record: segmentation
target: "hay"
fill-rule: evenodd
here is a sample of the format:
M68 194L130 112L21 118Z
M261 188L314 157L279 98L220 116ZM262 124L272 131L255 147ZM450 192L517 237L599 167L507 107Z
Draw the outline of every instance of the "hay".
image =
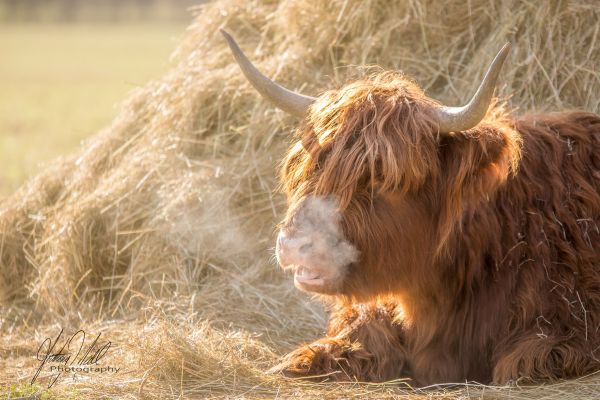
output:
M457 397L570 398L590 397L599 391L600 379L592 377L553 385L497 388L468 385L414 391L401 382L378 385L314 385L265 375L263 371L300 342L316 338L324 329L325 318L322 307L292 287L291 278L277 268L273 260L274 227L285 209L283 197L275 191L278 164L289 144L289 133L297 121L266 105L243 79L217 29L226 27L263 71L289 87L314 95L365 73L363 65L376 64L388 69L401 69L416 79L433 97L453 106L467 99L494 53L507 39L515 45L500 80L505 83L500 92L515 110L582 108L598 113L600 102L600 45L598 41L600 10L593 0L543 3L531 2L388 0L285 1L275 2L224 0L197 7L197 15L174 54L174 67L165 77L136 90L122 106L118 118L84 145L79 153L59 161L0 205L0 300L1 307L0 382L28 383L37 364L33 356L43 337L54 337L60 325L67 331L82 327L93 333L101 332L117 346L110 360L122 367L121 373L77 381L66 379L52 389L56 395L78 392L87 398L111 397L150 398L229 396L244 397Z

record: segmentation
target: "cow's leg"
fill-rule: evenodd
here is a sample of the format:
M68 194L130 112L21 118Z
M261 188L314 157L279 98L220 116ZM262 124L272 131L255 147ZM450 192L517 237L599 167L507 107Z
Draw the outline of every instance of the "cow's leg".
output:
M510 381L522 380L527 381L538 381L563 379L585 375L600 369L600 363L589 349L590 344L578 337L568 338L552 335L544 335L538 330L522 334L515 338L509 339L496 353L494 357L494 366L492 375L493 383L504 384Z
M304 377L319 380L333 380L384 381L407 376L406 359L406 351L403 343L401 322L394 321L395 309L394 304L361 304L340 308L333 312L330 319L327 336L312 343L304 345L285 356L282 362L270 371L291 377Z

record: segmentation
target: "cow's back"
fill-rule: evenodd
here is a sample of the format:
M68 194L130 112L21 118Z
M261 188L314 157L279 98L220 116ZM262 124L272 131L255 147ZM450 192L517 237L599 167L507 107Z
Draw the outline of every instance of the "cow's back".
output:
M523 136L522 160L515 176L507 186L504 194L513 199L518 199L517 203L525 213L522 223L529 227L546 228L543 232L520 232L524 239L538 238L546 244L533 243L537 248L545 247L557 257L570 264L595 261L598 268L600 257L600 116L592 113L580 112L562 112L528 116L516 121L516 128Z
M596 369L600 366L594 353L600 345L600 116L583 112L564 112L527 116L517 120L514 125L523 137L522 159L518 170L499 191L495 204L495 210L503 221L500 246L502 251L488 267L497 270L495 281L504 285L503 295L510 306L507 316L510 321L499 332L497 349L514 345L500 337L513 338L516 332L535 331L539 339L553 349L580 349L570 358L557 353L556 357L572 360L572 366L563 365L564 376L575 375Z

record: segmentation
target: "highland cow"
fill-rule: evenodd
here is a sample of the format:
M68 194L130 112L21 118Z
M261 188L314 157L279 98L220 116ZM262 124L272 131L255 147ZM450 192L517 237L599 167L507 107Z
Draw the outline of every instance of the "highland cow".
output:
M287 154L280 178L290 206L277 239L277 257L283 268L294 270L296 287L319 295L332 308L327 335L288 354L274 370L289 376L315 377L319 379L373 381L409 378L417 385L471 381L502 384L519 379L535 381L578 377L600 369L600 115L578 111L514 117L492 97L497 78L510 46L499 51L470 102L465 107L446 107L425 96L422 90L409 79L396 72L380 73L313 98L286 90L258 72L228 34L224 34L239 65L253 87L278 107L304 119L296 135L297 142Z

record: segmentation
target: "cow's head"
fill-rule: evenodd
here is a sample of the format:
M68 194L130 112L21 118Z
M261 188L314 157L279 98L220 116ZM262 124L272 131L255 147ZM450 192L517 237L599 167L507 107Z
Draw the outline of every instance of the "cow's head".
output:
M479 150L468 144L462 146L463 151L471 151L469 160L452 160L443 148L451 148L462 139L457 136L476 136L486 127L473 130L484 118L492 100L496 80L510 48L506 44L493 61L475 95L465 107L446 107L426 97L421 89L410 80L398 73L384 73L352 83L314 98L294 93L278 85L263 75L254 67L227 33L223 32L243 73L259 92L278 107L303 119L295 143L287 154L281 177L284 190L288 196L289 208L278 235L276 253L282 267L295 270L295 285L304 290L324 294L343 294L364 297L394 292L400 287L409 287L406 277L427 274L425 267L438 252L444 225L441 221L449 218L443 210L460 208L458 199L452 205L452 186L466 184L476 174L506 176L508 169L502 155L504 146L519 147L493 129L490 137L477 144ZM473 190L486 191L486 179L472 184ZM457 170L458 177L447 177L446 170ZM468 189L461 197L469 197Z

